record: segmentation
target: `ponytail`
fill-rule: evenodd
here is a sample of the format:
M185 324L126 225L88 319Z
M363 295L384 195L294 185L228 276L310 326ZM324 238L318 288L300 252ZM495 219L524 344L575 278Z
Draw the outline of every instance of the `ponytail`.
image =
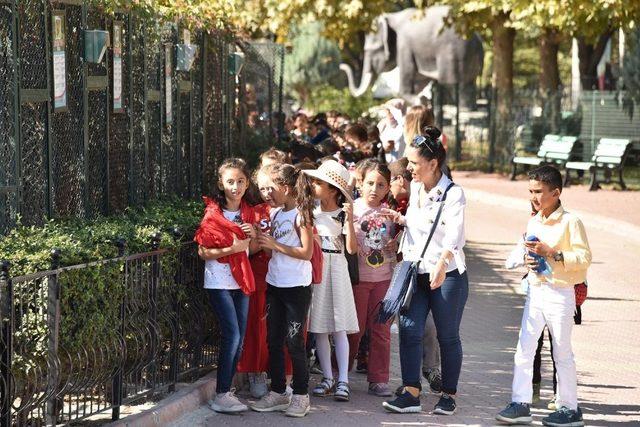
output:
M311 181L307 175L302 173L301 169L289 164L279 164L274 166L271 172L271 176L274 183L280 186L285 185L289 187L293 193L292 195L301 214L301 226L313 226L313 211L315 207L314 193L311 185Z

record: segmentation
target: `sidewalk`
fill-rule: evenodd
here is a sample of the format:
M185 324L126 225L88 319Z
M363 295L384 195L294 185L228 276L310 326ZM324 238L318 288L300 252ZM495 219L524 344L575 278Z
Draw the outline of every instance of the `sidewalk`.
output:
M169 425L181 427L202 426L286 426L301 425L334 426L374 426L407 425L422 426L463 425L486 426L494 425L494 416L510 399L513 359L524 299L519 289L520 272L510 272L502 268L503 261L527 222L526 182L510 182L503 178L487 177L474 178L456 172L456 181L462 184L468 195L466 249L470 279L470 292L461 331L465 353L458 395L458 412L450 417L429 414L437 399L432 393L422 399L424 412L420 414L402 415L386 413L381 406L382 399L368 395L365 375L351 373L352 401L347 403L312 397L312 411L304 420L291 419L279 414L262 414L251 412L236 416L216 414L204 405L188 413ZM578 369L579 396L587 426L608 426L616 424L640 425L640 363L638 343L640 339L640 289L627 271L640 258L640 243L600 227L594 228L585 220L595 260L589 274L589 297L583 308L583 324L575 327L573 339ZM582 205L602 219L610 210L618 222L621 217L616 212L631 212L636 199L635 193L600 191L592 194L573 186L563 196L563 202L570 209L581 200L586 200ZM550 360L548 346L546 342L543 354L543 381L542 404L534 410L534 424L541 425L540 419L547 413L546 403L551 396ZM391 387L400 385L400 369L397 348L397 335L393 335ZM523 204L519 209L505 207L482 199L488 188L514 205ZM620 211L611 206L600 206L591 195L613 198L615 204L622 204ZM312 384L320 378L313 376Z

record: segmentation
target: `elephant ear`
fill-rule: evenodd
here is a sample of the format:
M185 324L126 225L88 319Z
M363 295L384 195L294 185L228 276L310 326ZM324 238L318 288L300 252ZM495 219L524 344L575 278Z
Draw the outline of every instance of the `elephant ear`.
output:
M386 15L381 15L378 20L378 30L380 33L380 38L383 44L385 59L386 62L395 61L396 41L396 34L394 30L389 26L388 19Z

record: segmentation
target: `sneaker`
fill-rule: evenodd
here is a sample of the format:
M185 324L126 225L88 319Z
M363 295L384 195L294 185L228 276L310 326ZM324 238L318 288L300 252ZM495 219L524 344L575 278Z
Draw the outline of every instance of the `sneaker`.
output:
M237 413L245 411L249 408L244 404L237 398L235 394L235 389L225 393L218 393L213 401L210 402L210 408L216 412L223 413Z
M367 358L364 358L360 359L360 357L357 362L356 371L357 373L366 374L368 371L368 367Z
M497 420L507 424L530 424L532 420L530 409L528 404L524 403L512 402L507 405L505 409L498 413L495 418Z
M572 410L562 405L559 410L550 414L549 416L542 419L542 423L546 426L559 427L579 427L584 426L583 418L582 413L579 407L578 407L577 411Z
M321 368L320 367L319 362L316 358L316 360L310 367L310 373L313 374L323 374L323 372Z
M392 396L392 392L389 388L387 383L370 383L368 389L368 393L379 397L387 397Z
M456 404L454 399L449 395L443 392L438 402L434 407L433 414L446 415L454 415L456 408Z
M286 410L285 415L292 417L303 417L307 415L310 410L310 403L309 394L301 395L293 394L290 404Z
M382 404L385 409L390 412L401 413L418 413L422 411L419 397L415 397L408 391L402 386L402 393L397 397L393 400L383 402Z
M266 412L283 411L287 410L291 402L291 396L285 393L281 394L271 391L258 401L251 405L251 409L258 412Z
M539 383L535 384L535 382L533 385L532 404L536 404L539 403L540 399L540 385Z
M260 399L268 393L268 388L266 380L266 373L249 373L248 377L250 386L250 393L253 398Z
M404 392L404 386L402 385L396 389L394 393L397 397L401 396Z
M547 408L550 410L555 411L557 410L556 403L556 396L555 394L549 403L548 402Z
M436 368L431 368L422 372L424 377L428 381L430 388L431 392L436 393L440 393L442 390L442 381L441 376L440 369Z
M350 389L348 383L343 381L338 381L340 382L337 382L334 395L334 399L337 401L349 401L350 399Z
M335 380L327 378L323 378L321 382L313 389L312 393L314 396L323 397L333 394L335 389Z

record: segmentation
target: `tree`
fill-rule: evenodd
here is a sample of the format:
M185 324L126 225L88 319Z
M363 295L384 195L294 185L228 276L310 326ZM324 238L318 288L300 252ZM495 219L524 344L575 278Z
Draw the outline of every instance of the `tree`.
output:
M298 27L293 31L292 46L292 51L285 62L285 71L284 76L285 86L292 90L294 95L303 105L308 101L311 90L316 87L332 82L339 74L340 52L336 43L328 39L322 35L322 25L317 22Z
M634 106L640 106L640 29L637 29L629 34L629 48L626 52L622 71L623 82L626 90L623 102L624 108L629 114L630 118L633 118L634 112Z

